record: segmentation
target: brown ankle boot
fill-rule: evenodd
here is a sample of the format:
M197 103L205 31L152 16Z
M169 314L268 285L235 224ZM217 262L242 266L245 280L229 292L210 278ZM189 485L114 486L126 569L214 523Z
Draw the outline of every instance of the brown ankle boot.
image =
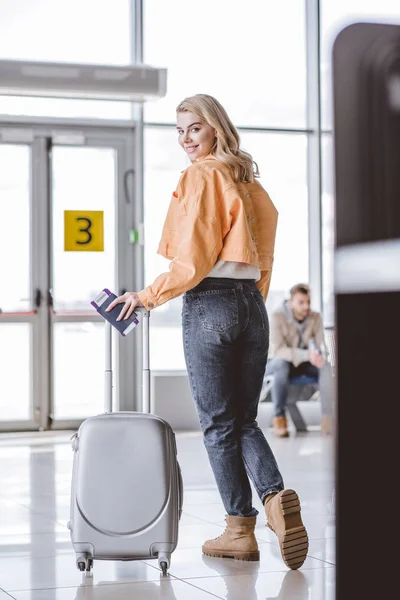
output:
M287 418L285 417L279 416L281 417L274 417L273 422L273 430L274 434L278 437L288 437L289 433L287 427Z
M254 533L256 522L256 517L241 517L226 515L226 530L222 535L215 539L206 541L202 548L203 554L213 557L226 558L232 558L237 560L252 561L259 561L259 553L257 541Z
M289 568L295 570L302 566L306 558L308 550L308 535L301 519L299 498L294 490L287 489L278 493L267 503L265 503L265 510L267 518L267 526L277 535L283 560Z

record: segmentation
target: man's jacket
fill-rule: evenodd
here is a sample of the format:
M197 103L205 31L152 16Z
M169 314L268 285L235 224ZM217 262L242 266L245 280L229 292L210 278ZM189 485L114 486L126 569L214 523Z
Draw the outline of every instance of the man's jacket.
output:
M312 338L318 350L322 346L327 355L327 349L324 340L324 332L322 320L320 313L311 311L304 321L304 326L300 329L294 318L292 311L287 300L281 307L272 314L270 326L270 348L271 354L270 358L282 359L292 363L296 366L309 360L309 352L308 345Z

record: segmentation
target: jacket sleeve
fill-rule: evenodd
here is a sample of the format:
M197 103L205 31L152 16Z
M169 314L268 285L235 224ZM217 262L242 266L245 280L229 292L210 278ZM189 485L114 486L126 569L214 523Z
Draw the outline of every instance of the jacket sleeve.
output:
M282 321L278 313L274 313L271 318L271 328L270 332L272 355L274 359L281 359L292 363L295 367L304 362L308 361L309 354L307 349L303 349L296 347L292 347L287 344L282 327Z
M267 204L268 210L268 218L265 227L265 238L262 245L262 252L260 256L262 263L261 275L260 280L256 283L265 301L266 302L270 286L274 256L274 251L278 217L278 212L267 194L269 206Z
M264 302L266 302L270 286L272 273L272 265L273 261L272 259L270 269L265 271L261 271L261 276L259 280L256 285L257 285L264 299Z
M149 311L155 308L195 287L212 269L223 246L223 240L221 219L218 214L219 193L214 181L197 168L191 171L184 179L180 187L180 197L177 219L177 239L179 240L176 255L169 265L169 271L158 276L153 283L139 293L140 300Z

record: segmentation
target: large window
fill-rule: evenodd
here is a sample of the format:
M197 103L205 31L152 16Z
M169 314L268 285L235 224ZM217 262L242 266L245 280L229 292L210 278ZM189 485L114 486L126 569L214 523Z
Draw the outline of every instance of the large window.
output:
M146 285L150 284L160 273L168 271L169 261L161 256L156 254L163 224L172 194L175 189L181 171L189 164L184 153L176 141L176 131L174 127L163 128L159 127L153 128L145 128L145 149L144 158L145 178L144 182L145 190L145 280ZM178 369L185 369L185 365L181 337L181 310L182 298L177 298L159 307L153 312L151 322L151 370Z
M307 187L307 135L279 134L258 132L241 134L243 148L251 153L259 166L261 183L268 192L279 213L277 233L275 248L275 258L267 306L270 312L282 301L289 288L297 282L308 281L308 210Z
M131 60L130 41L131 20L130 15L130 0L84 0L19 0L15 2L8 0L0 0L0 59L87 63L116 65L129 64ZM13 97L0 96L0 114L67 117L130 118L131 110L129 103Z
M321 218L322 224L321 248L323 265L322 308L326 324L333 324L333 307L334 185L333 168L331 53L333 43L339 31L349 23L359 21L376 21L400 24L400 6L397 0L320 0L321 89L307 83L316 81L315 73L307 72L307 65L315 65L315 61L307 61L306 51L317 53L306 41L314 38L307 34L306 8L317 6L310 0L246 0L204 0L200 4L194 0L143 0L143 21L135 31L132 18L135 0L72 0L68 2L60 0L0 0L0 58L95 63L116 65L131 63L135 32L143 25L143 59L146 64L168 68L168 92L165 98L146 104L144 108L145 128L145 179L146 285L168 266L168 262L156 254L162 226L172 191L188 161L176 142L174 126L176 106L184 97L198 93L210 93L221 101L240 131L244 148L251 152L260 166L261 180L279 210L279 217L274 268L268 305L271 311L296 281L308 281L316 257L309 255L308 238L315 239L315 232L319 225L308 210L309 194L307 176L322 172ZM131 119L132 106L128 103L11 97L0 96L0 114ZM177 299L155 311L153 322L153 368L184 368L180 337L180 315L181 299ZM318 135L307 121L307 103L319 92L322 110L322 170L316 153L307 160L308 136ZM163 350L163 336L173 343L175 350L167 355Z
M269 310L273 310L283 299L288 289L297 281L308 281L308 226L306 166L307 148L307 135L257 132L245 132L241 135L243 148L251 153L258 164L261 175L260 181L270 195L279 212L279 223L275 251L276 256L268 303ZM162 272L168 270L169 261L156 254L163 223L172 193L176 186L181 171L190 164L183 151L177 144L175 127L147 127L145 131L145 208L146 242L145 250L146 284L150 283ZM181 337L181 299L177 298L159 307L154 313L152 320L152 370L185 369ZM171 351L165 353L167 346Z
M270 310L280 303L290 287L298 281L308 281L308 233L306 89L305 1L292 0L282 4L267 0L250 0L244 5L241 0L203 0L200 11L194 0L147 0L144 4L144 62L168 67L168 93L165 99L145 105L145 122L153 125L145 127L145 174L146 284L151 283L158 274L168 269L168 261L156 255L164 217L181 171L190 164L184 153L177 144L175 128L175 107L184 97L199 93L210 93L221 102L240 131L243 148L251 153L259 166L262 184L269 193L279 212L279 224L276 242L276 256L268 304ZM152 369L185 369L181 337L181 299L177 299L157 309L152 320ZM166 346L172 350L165 355Z
M305 3L301 0L286 0L280 3L273 0L203 0L200 4L194 0L146 0L144 4L144 56L146 63L168 67L168 93L166 98L146 106L145 113L147 122L170 122L174 120L176 106L184 97L199 93L207 93L216 97L225 107L237 126L305 127L306 111Z

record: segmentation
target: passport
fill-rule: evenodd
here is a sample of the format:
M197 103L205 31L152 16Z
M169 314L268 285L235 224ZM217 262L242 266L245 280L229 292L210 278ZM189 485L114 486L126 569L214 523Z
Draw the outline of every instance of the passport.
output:
M106 288L101 291L91 303L98 313L125 337L129 333L139 324L138 316L137 313L133 312L129 319L117 321L117 319L123 307L123 303L117 305L110 311L106 313L106 309L117 296L108 289Z

